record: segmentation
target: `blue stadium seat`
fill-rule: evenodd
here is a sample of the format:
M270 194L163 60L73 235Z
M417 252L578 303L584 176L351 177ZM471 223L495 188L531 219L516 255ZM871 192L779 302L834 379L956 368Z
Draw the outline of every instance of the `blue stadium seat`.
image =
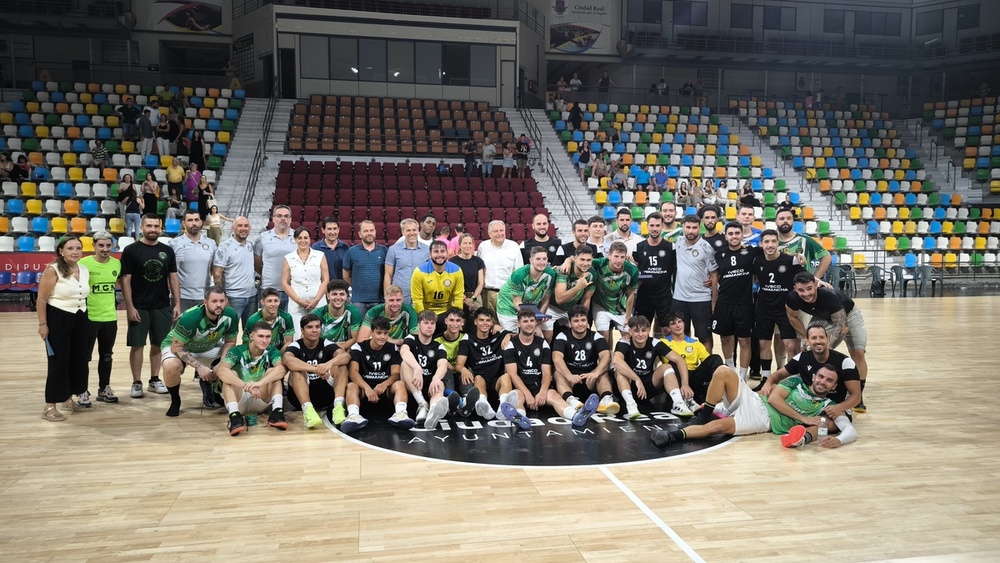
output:
M75 194L73 186L70 182L59 182L56 187L56 194L58 198L63 199L71 199Z
M605 205L603 208L603 216L606 221L610 221L615 219L615 215L616 211L614 207L610 205Z
M103 141L107 141L112 139L112 132L110 128L106 127L100 127L97 132L97 137Z
M245 99L246 95L245 91L241 89L234 90L233 95L234 99Z
M622 197L620 193L616 190L611 190L608 194L608 205L620 205L622 202Z
M98 105L107 103L108 101L107 95L104 93L97 93L93 95L93 102Z
M12 274L9 272L0 272L0 291L7 291L11 288L12 280Z
M40 217L34 217L31 222L31 230L36 233L43 234L47 234L50 229L50 224L48 218L39 216Z
M789 202L793 205L799 205L801 202L801 194L798 192L790 192L787 197Z
M10 102L10 107L9 111L15 113L22 112L26 111L26 107L23 101L18 100Z
M904 268L915 268L918 263L918 259L915 253L909 252L904 257Z
M91 123L90 116L85 114L78 114L75 121L77 127L89 127Z
M15 124L20 125L30 125L31 121L30 116L26 113L23 112L15 114L14 119Z
M23 235L18 238L18 244L17 249L21 252L33 252L35 249L35 238L29 235ZM26 272L21 272L17 274L19 278L22 273L28 273Z
M227 155L227 146L223 143L214 143L212 150L212 155L216 156L223 157Z
M89 147L87 141L82 139L73 140L72 147L72 151L78 153L84 153L89 152Z
M34 92L45 91L46 89L45 82L41 81L32 81L31 88Z
M150 154L145 156L143 163L145 167L150 168L154 168L158 167L159 163L159 156Z
M24 138L30 138L34 137L34 128L30 125L21 125L18 130L19 137Z
M165 219L165 234L172 236L180 234L181 230L181 221L178 219Z
M221 131L221 124L220 120L216 119L209 119L207 122L207 130L214 131Z
M63 92L52 92L50 95L50 101L54 103L65 102L65 96Z
M16 216L23 215L25 211L24 201L19 199L11 199L6 202L6 210L9 215Z
M96 216L100 214L100 205L98 201L94 200L84 200L81 205L81 215L91 217Z

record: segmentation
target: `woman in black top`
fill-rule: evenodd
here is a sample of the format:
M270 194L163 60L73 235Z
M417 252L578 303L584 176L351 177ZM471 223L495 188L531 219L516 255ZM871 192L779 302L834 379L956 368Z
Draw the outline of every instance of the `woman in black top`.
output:
M585 172L591 161L592 152L591 154L589 142L584 141L579 153L578 166L581 182L585 182Z
M189 162L198 165L198 170L206 170L205 161L205 144L201 132L197 130L193 132L189 150Z
M463 273L464 279L465 294L464 307L467 323L472 313L482 305L482 300L481 296L484 289L485 264L483 260L474 254L475 250L474 238L470 234L466 233L460 236L458 253L449 260L459 266Z
M582 104L579 102L574 102L572 106L569 111L569 120L573 127L574 131L579 131L581 127L583 118Z

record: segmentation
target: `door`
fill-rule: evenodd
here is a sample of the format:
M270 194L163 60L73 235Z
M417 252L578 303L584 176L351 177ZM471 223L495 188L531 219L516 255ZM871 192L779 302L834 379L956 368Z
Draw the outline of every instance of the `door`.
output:
M281 48L279 52L280 84L280 97L285 98L297 98L297 89L296 54L294 49L290 48Z
M260 59L262 64L265 87L265 95L269 98L274 91L275 86L274 65L273 54L269 53Z
M516 107L516 94L518 87L516 71L516 62L513 60L500 60L501 64L500 69L501 73L500 78L501 89L500 104L501 107Z

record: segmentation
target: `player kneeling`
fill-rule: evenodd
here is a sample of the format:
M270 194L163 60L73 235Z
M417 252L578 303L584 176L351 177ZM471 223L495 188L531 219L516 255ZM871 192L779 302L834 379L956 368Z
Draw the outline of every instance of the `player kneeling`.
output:
M599 334L589 329L588 309L579 305L574 305L567 313L570 330L559 334L553 341L552 354L556 392L570 405L577 409L582 408L583 403L578 397L592 395L595 391L601 396L597 409L598 413L613 415L617 413L620 407L613 399L608 371L611 355L607 341Z
M340 427L341 431L350 433L367 426L368 420L360 414L360 406L362 398L370 404L387 404L391 391L395 411L387 420L394 426L404 429L412 428L415 423L406 414L407 398L406 387L400 379L400 368L401 360L398 348L393 344L387 342L390 328L390 321L382 316L371 320L371 336L369 340L356 343L352 346L349 372L351 377L347 387L347 417Z
M243 412L261 413L271 406L271 411L268 417L268 425L284 430L288 427L283 411L283 388L282 381L287 371L281 360L281 353L271 345L271 326L264 322L259 322L249 328L250 342L231 348L215 370L215 374L222 384L222 394L229 414L228 429L232 437L248 429Z

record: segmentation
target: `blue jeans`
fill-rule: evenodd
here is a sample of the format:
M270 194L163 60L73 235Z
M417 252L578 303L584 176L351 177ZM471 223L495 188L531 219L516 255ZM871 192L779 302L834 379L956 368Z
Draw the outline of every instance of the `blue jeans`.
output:
M493 169L493 160L484 160L482 165L483 171L483 177L492 177Z
M378 302L352 302L353 305L358 308L363 319L366 314L368 310L377 305L381 303Z
M240 318L244 331L247 329L247 322L250 316L258 310L258 300L253 296L248 297L241 297L239 298L229 297L229 306L232 307Z
M141 218L141 214L135 213L127 213L125 217L126 223L125 235L130 236L137 240L140 238L141 234L140 230Z

